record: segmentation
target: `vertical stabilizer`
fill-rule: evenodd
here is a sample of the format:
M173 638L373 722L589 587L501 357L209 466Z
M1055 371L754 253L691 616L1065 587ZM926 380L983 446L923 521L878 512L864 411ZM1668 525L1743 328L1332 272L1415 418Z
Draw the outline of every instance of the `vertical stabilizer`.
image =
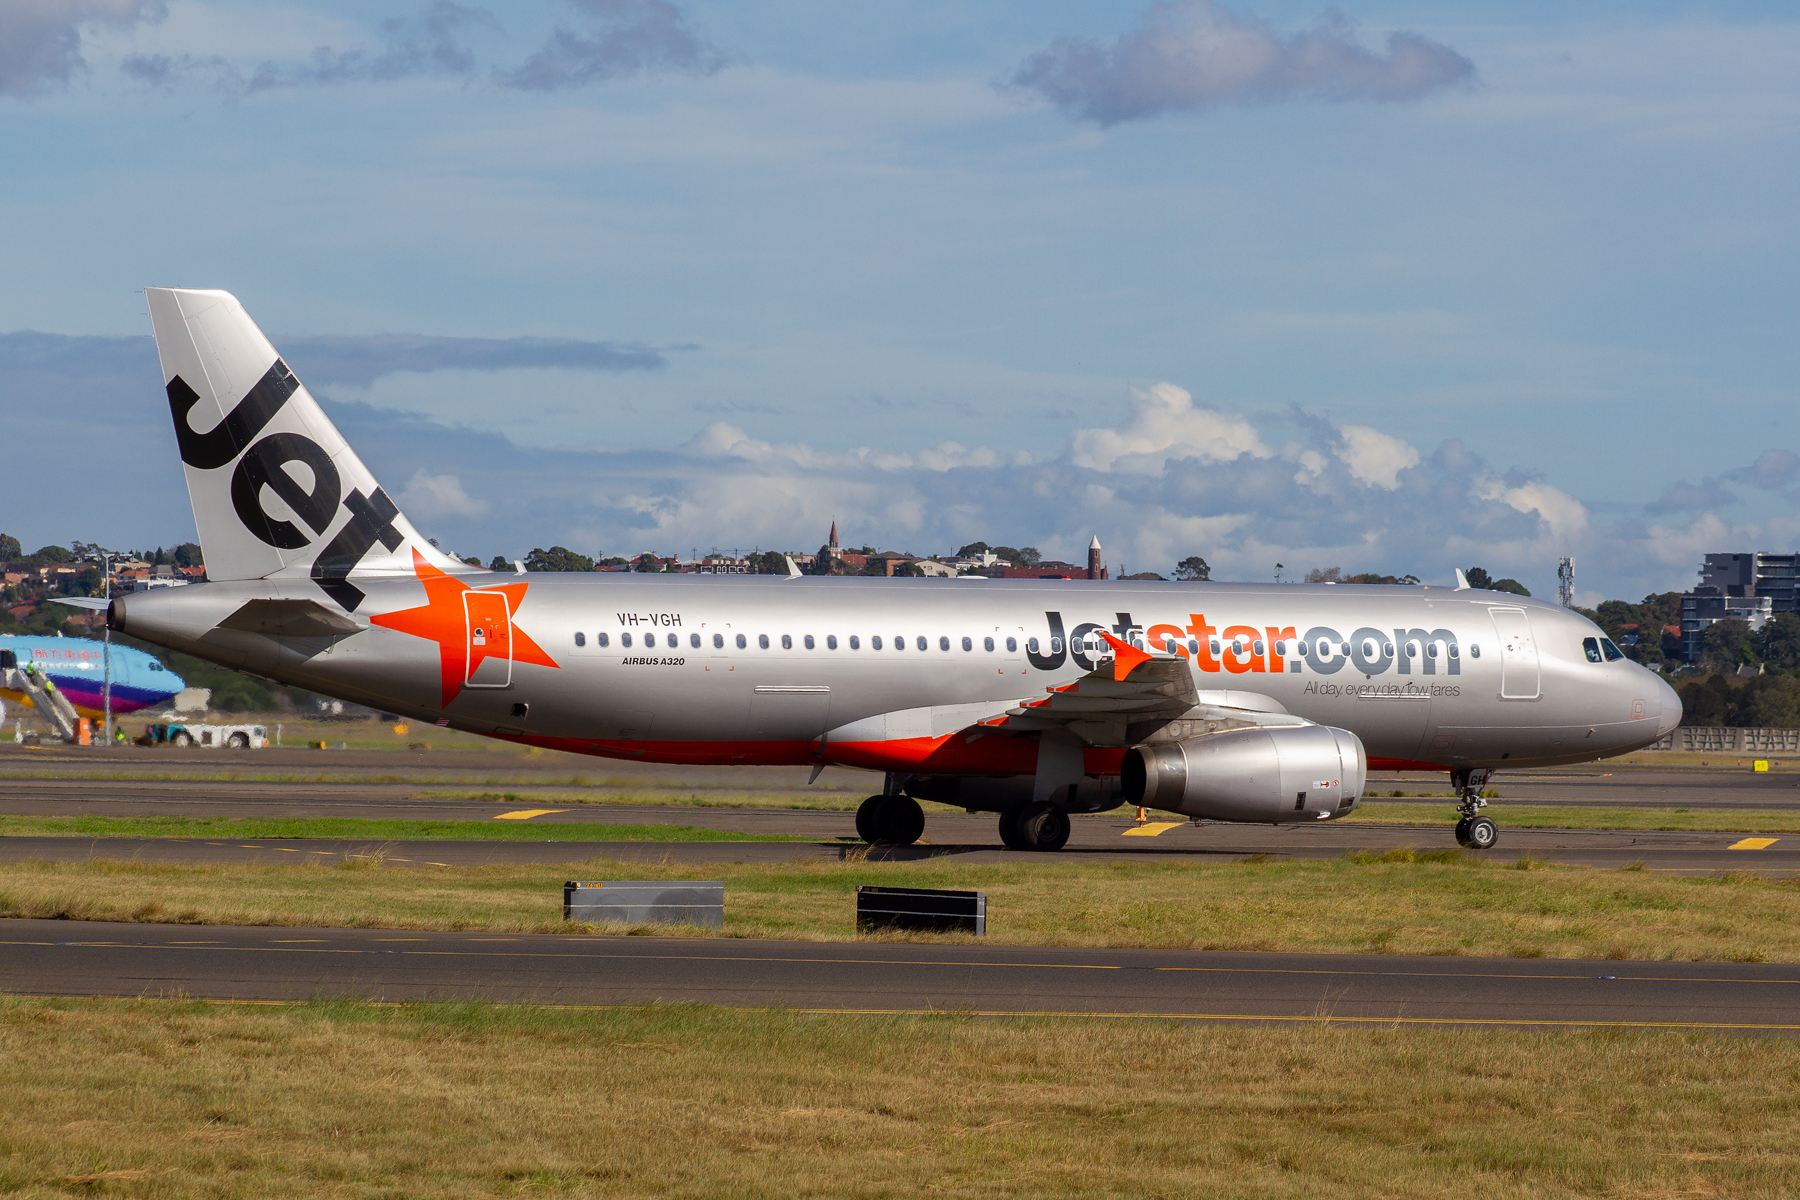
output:
M188 487L209 579L309 578L345 609L354 610L364 597L353 581L366 575L413 574L413 551L443 571L467 570L419 536L234 297L224 291L148 288L146 294Z

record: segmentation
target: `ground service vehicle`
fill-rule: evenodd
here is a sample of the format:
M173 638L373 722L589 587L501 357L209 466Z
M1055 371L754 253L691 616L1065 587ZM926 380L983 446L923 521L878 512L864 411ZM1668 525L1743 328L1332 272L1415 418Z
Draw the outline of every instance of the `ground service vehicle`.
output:
M1679 723L1681 703L1661 677L1629 661L1580 615L1539 601L1459 586L1334 586L490 572L455 561L420 537L233 297L221 291L146 290L176 435L211 582L115 598L108 616L114 630L342 699L482 735L584 754L662 762L851 765L888 772L888 786L858 813L857 828L870 841L913 842L924 828L920 797L998 813L1001 838L1015 848L1060 849L1071 814L1133 802L1206 819L1277 824L1335 819L1355 810L1370 768L1447 770L1462 792L1459 838L1482 848L1498 835L1478 793L1493 768L1587 761L1648 745Z

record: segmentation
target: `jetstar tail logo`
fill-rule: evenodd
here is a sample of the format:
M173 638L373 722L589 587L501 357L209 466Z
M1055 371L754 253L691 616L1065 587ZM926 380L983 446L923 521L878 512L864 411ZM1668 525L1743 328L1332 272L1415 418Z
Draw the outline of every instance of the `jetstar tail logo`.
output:
M508 614L517 612L530 585L524 582L477 590L427 563L415 548L413 555L415 570L426 591L427 604L371 617L371 623L439 643L442 673L442 704L447 707L460 693L466 681L490 658L506 658L509 645L511 662L561 668L507 616L510 638L501 638L493 635L494 614L476 616L474 607L465 602L465 593L473 592L505 595Z

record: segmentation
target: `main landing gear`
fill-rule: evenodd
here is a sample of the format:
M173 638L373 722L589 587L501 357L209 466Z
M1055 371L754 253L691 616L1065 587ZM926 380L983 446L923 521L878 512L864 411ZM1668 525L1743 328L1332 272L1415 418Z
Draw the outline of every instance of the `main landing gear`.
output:
M1009 849L1051 852L1063 849L1071 833L1070 819L1067 813L1049 803L1040 802L1007 809L1000 815L998 828L1003 842Z
M925 818L921 806L909 796L897 793L871 796L860 805L855 818L856 831L864 841L871 844L911 845L923 834Z
M1498 836L1497 824L1490 818L1479 814L1488 802L1479 795L1492 777L1491 768L1470 768L1451 771L1451 784L1461 792L1458 807L1461 818L1455 827L1456 840L1465 848L1480 850L1490 849L1496 844Z

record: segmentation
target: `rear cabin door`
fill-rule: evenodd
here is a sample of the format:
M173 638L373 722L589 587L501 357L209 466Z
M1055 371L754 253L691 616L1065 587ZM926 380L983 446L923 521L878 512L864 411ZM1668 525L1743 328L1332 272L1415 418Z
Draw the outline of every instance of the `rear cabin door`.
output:
M473 688L509 688L512 663L512 635L508 597L503 593L495 591L469 590L463 593L467 630L467 650L465 686Z
M1500 695L1502 699L1537 699L1540 694L1540 669L1538 653L1526 611L1521 608L1491 608L1490 612L1496 628L1500 649L1502 674Z

